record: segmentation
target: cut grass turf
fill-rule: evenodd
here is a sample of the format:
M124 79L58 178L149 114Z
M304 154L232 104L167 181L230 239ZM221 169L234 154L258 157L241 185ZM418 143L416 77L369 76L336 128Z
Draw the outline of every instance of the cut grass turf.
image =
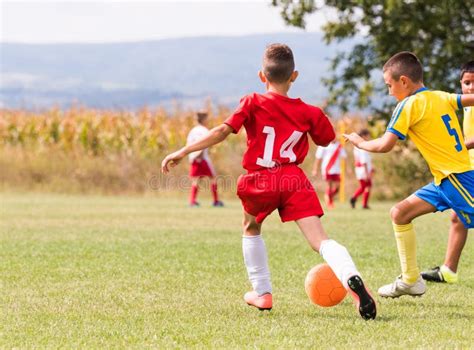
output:
M323 260L310 249L293 223L281 224L276 213L264 222L263 231L268 250L274 288L274 309L270 312L261 312L247 306L241 298L249 288L241 252L241 210L238 200L226 201L226 208L210 208L203 198L201 208L187 208L184 198L175 199L19 194L1 194L0 273L0 348L70 347L243 348L449 348L472 347L474 316L474 264L472 238L468 240L460 267L461 280L458 285L429 285L427 293L421 298L404 297L392 300L378 298L378 320L366 322L359 317L349 297L336 307L324 309L311 305L304 291L304 279L308 270ZM390 282L399 274L399 264L388 214L390 203L373 203L371 211L351 210L347 204L341 204L322 219L330 235L348 248L370 288L375 292L380 285ZM419 263L425 268L441 263L444 256L449 218L447 214L434 214L416 220Z

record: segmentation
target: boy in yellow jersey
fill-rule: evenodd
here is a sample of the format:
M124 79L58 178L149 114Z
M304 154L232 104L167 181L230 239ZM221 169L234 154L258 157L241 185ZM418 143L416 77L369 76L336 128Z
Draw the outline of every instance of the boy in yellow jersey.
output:
M462 251L467 239L468 230L460 220L454 211L451 216L451 225L449 231L448 244L443 266L438 266L421 273L424 280L435 282L457 283L458 279L457 269ZM474 168L474 107L464 107L463 130L466 146L469 151L471 164ZM461 67L461 85L463 94L470 94L474 93L474 60L468 62Z
M424 280L421 278L416 259L416 239L412 220L422 215L451 208L455 211L466 228L474 227L474 172L471 168L469 157L455 112L464 106L474 106L474 94L459 95L438 91L430 91L424 86L422 64L412 52L401 52L388 59L383 68L383 75L390 94L400 101L394 111L386 132L382 137L367 141L355 133L343 136L357 147L372 152L384 153L391 150L399 139L404 140L408 136L415 144L428 164L435 181L425 186L392 207L390 212L403 274L392 283L378 289L379 296L395 298L405 295L417 296L425 293L426 288Z

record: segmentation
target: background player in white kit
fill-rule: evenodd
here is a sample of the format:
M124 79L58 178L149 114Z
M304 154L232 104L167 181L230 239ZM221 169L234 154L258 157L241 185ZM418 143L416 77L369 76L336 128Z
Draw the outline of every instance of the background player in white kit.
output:
M209 156L208 148L200 151L190 153L188 157L191 165L189 175L192 181L191 190L189 201L189 205L192 207L200 206L197 200L197 195L199 188L199 180L204 177L210 177L210 186L213 197L213 207L222 207L223 203L218 199L216 174ZM189 132L187 139L187 144L191 144L207 135L210 131L207 127L208 121L208 113L205 111L199 111L196 115L198 124Z
M334 196L339 192L341 177L340 179L341 169L341 158L347 158L347 153L341 144L336 139L325 147L318 146L315 156L316 158L312 172L312 176L317 176L319 167L321 166L321 170L322 178L326 181L327 185L325 193L325 201L329 209L334 207Z
M374 171L372 166L372 162L370 153L364 150L354 147L354 151L355 173L356 177L359 182L359 188L357 188L350 200L351 207L355 209L356 202L358 197L362 195L363 197L363 209L369 209L368 202L372 185L372 176ZM369 140L370 132L366 129L362 129L359 134L364 140Z

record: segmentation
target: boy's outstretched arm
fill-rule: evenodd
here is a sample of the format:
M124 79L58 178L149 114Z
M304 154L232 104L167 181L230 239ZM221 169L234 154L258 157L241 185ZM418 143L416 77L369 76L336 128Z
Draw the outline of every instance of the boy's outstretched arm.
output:
M386 132L383 136L379 138L367 141L365 140L356 133L347 134L343 134L344 138L355 146L359 148L370 152L379 153L384 153L388 152L393 149L398 139L398 136L390 132Z
M461 105L465 107L472 106L474 106L474 94L464 94L462 95L461 96ZM465 144L467 149L473 149L474 147L474 137L466 139L465 140Z
M161 169L163 173L168 173L170 170L170 168L175 166L187 155L192 152L199 151L221 142L231 133L234 131L228 124L222 124L212 129L211 129L207 135L193 143L186 146L177 151L170 154L165 157L161 164Z
M461 105L464 107L474 106L474 94L465 94L461 95Z

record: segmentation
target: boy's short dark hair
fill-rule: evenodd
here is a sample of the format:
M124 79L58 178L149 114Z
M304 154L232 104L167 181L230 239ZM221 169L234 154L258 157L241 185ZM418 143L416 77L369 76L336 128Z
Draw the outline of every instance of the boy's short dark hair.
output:
M291 49L287 45L275 43L268 45L265 51L263 59L263 72L268 81L276 83L281 83L285 82L289 80L295 68L294 57Z
M474 60L472 60L462 65L461 68L460 78L462 79L464 74L467 73L474 73Z
M208 112L204 110L201 110L196 113L196 118L198 122L198 123L202 123L203 121L207 119L208 115Z
M404 52L400 52L391 57L385 64L383 67L383 72L390 70L393 79L398 81L402 75L406 76L414 82L423 82L423 68L421 63L415 54L411 52L405 51Z

